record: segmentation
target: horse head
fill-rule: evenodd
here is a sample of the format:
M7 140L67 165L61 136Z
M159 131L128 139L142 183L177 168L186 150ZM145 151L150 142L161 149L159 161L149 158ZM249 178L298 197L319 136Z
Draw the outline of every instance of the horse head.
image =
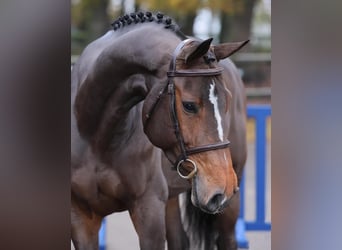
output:
M227 87L227 80L222 73L223 69L219 65L219 61L233 54L248 42L228 43L211 46L212 39L204 40L188 39L178 44L171 59L168 75L168 80L166 84L153 88L145 100L143 112L144 131L152 143L163 150L167 157L171 161L181 177L188 179L192 184L192 192L191 199L193 204L208 213L217 213L223 210L229 203L230 198L238 191L238 183L236 174L233 167L229 145L230 114L231 110L230 104L233 97Z

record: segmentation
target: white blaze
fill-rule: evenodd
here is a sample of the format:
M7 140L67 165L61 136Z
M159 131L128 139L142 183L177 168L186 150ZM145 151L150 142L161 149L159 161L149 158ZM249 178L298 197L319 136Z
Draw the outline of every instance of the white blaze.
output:
M223 135L222 120L218 107L218 97L214 94L215 86L215 82L216 81L212 80L212 84L210 84L209 95L209 99L211 103L212 103L214 108L214 112L215 118L217 122L217 127L218 135L220 140L223 141Z

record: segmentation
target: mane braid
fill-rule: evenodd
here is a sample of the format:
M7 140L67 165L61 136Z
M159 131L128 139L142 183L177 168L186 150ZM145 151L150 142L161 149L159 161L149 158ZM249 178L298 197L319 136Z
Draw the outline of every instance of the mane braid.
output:
M163 24L166 29L170 29L171 30L179 37L183 40L187 39L188 37L182 32L177 24L169 17L160 12L153 14L154 13L148 11L144 12L141 11L139 12L124 15L118 18L110 24L112 26L114 31L124 28L125 26L129 26L132 24L155 22L158 24Z

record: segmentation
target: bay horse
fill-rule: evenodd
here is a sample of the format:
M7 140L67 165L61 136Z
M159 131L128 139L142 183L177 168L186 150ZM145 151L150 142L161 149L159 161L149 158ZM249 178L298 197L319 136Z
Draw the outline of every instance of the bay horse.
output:
M212 39L203 40L186 37L172 20L160 13L140 12L121 17L112 24L113 29L87 46L72 69L71 96L71 238L76 249L98 249L98 232L103 218L111 213L128 210L138 236L141 249L164 249L167 235L169 249L183 249L187 247L178 238L183 229L181 219L171 222L170 218L182 212L175 206L178 193L191 189L191 202L200 212L214 215L214 228L225 233L216 235L214 239L220 249L236 249L234 226L237 218L239 198L238 188L246 153L245 142L245 111L242 82L233 63L220 61L234 53L247 43L242 42L211 45Z

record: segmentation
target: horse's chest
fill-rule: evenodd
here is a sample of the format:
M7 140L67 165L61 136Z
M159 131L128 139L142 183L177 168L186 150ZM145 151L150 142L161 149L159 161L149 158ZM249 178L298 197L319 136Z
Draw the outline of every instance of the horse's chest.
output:
M143 171L142 171L136 166L135 166L128 163L124 164L114 165L112 167L97 173L97 184L102 192L107 195L120 199L125 200L126 197L139 196L146 188L146 177ZM136 168L136 171L132 170Z

